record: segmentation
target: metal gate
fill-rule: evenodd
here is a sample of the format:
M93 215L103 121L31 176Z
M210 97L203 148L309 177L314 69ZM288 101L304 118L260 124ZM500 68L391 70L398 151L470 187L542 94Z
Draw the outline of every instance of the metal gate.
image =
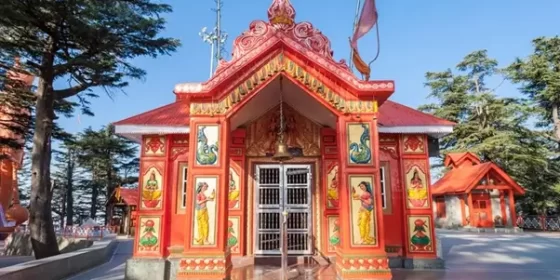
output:
M283 221L282 214L283 209L288 213L287 226L287 246L289 254L312 254L311 242L312 238L311 185L311 165L284 164L282 165L257 165L255 177L256 184L255 195L255 219L256 223L255 242L255 254L269 255L274 254L280 254L281 236L280 229Z

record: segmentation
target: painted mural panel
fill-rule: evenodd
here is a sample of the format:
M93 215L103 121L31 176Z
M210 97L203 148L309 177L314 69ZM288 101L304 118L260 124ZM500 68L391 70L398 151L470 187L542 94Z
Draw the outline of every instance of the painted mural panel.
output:
M339 206L339 192L338 179L337 179L339 167L337 161L327 161L327 170L326 174L327 174L326 182L327 186L326 197L326 209L337 209Z
M217 214L217 205L216 201L217 197L218 176L195 176L194 194L195 200L193 226L193 246L210 246L216 244Z
M409 251L414 253L423 252L433 252L433 244L431 232L432 232L431 216L423 215L425 216L408 216L409 244Z
M228 227L227 244L230 249L231 254L239 254L240 252L240 246L239 242L240 238L240 217L236 216L234 217L229 217L228 222Z
M230 210L239 210L240 208L240 177L237 171L232 167L230 167L229 174L229 186L228 201L228 205Z
M197 139L196 162L198 165L207 166L214 166L218 165L219 161L219 152L218 154L219 146L219 139L220 135L219 130L221 128L217 125L199 125L197 128Z
M138 241L138 246L137 251L140 253L155 252L159 250L160 244L161 217L145 216L141 216L139 221L140 229Z
M407 198L406 205L408 209L425 209L430 208L428 196L428 186L427 177L425 172L426 168L425 160L415 160L411 161L406 161L405 164L406 176L405 180L406 188L406 196Z
M292 108L284 104L283 109L284 113L285 133L284 139L290 154L295 157L310 156L321 156L320 140L321 134L321 126L304 117ZM247 144L246 156L270 157L275 153L278 140L278 134L280 123L280 113L279 106L277 106L255 121L247 127Z
M403 147L404 153L411 154L424 154L425 152L423 137L418 135L406 135L404 136L403 137Z
M165 137L155 136L153 137L145 137L143 143L144 151L144 155L147 156L164 156L165 154Z
M365 123L349 123L347 129L348 160L349 164L364 165L368 165L372 164L372 157L370 137L370 125Z
M162 208L163 179L162 174L159 169L154 166L147 168L142 178L142 209L151 210L157 210Z
M328 233L327 237L328 239L328 243L327 252L330 253L336 253L336 247L339 246L340 242L340 229L339 220L338 216L328 216L327 219L327 225Z
M356 246L369 246L377 244L376 235L376 228L375 207L373 186L374 178L370 175L350 175L348 180L349 184L351 203L350 211L351 225L351 245Z

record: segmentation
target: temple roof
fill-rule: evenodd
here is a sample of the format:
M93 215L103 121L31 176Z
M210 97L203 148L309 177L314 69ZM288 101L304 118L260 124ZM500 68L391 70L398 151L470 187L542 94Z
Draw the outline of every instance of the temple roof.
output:
M379 131L383 133L410 133L427 134L438 137L452 132L454 123L436 117L388 100L395 89L394 82L385 80L369 81L361 80L355 76L344 60L334 61L330 40L309 22L295 22L296 12L289 0L273 0L268 10L268 21L256 20L250 23L249 29L236 38L233 43L233 52L231 61L221 60L214 74L208 81L200 83L183 83L175 85L176 102L140 114L114 123L116 133L138 142L143 134L182 134L189 133L189 122L191 114L197 115L197 106L212 99L212 110L216 99L216 104L230 100L237 101L226 106L239 106L240 99L258 92L260 103L247 110L257 117L261 112L257 111L270 105L278 95L272 85L276 76L270 75L259 76L260 72L265 72L273 60L281 56L277 65L284 65L282 61L289 61L309 70L309 75L318 76L317 81L333 92L344 101L351 102L358 100L377 100L379 105ZM268 85L257 89L254 79ZM300 82L299 88L304 91L305 82ZM243 95L235 96L242 87ZM251 87L243 88L248 83ZM322 123L322 125L333 126L330 124Z
M123 202L129 206L135 206L139 205L139 192L138 188L127 188L117 187L113 193L112 193L111 197L114 197L118 202L121 198ZM110 201L112 200L108 200L108 202Z
M524 194L525 190L512 179L511 177L495 164L491 162L487 162L473 165L464 165L459 168L454 168L447 172L444 176L431 186L432 195L437 196L449 194L465 194L470 192L474 189L479 186L479 184L487 175L492 174L498 178L501 186L507 186L517 194Z

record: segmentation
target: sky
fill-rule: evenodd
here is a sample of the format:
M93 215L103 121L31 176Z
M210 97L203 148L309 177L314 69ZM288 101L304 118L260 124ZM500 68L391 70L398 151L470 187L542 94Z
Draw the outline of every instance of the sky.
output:
M380 42L381 50L379 59L372 65L372 79L395 80L396 90L391 100L413 107L427 103L428 89L424 87L426 71L443 71L456 65L466 55L474 50L487 49L490 56L498 60L501 66L506 66L517 57L525 57L532 52L531 40L539 36L560 36L560 0L438 0L376 0L379 16ZM148 72L144 81L131 81L130 86L124 89L126 93L110 98L101 90L95 90L101 97L91 101L95 117L81 116L59 120L60 125L69 132L79 132L90 126L96 129L108 124L173 102L175 97L172 91L177 82L201 82L209 79L210 46L202 41L198 34L202 27L214 27L215 15L211 9L215 6L214 0L159 0L173 6L173 13L164 15L168 22L164 35L182 40L182 47L170 56L164 56L156 58L139 58L132 62ZM309 21L330 39L336 60L349 58L348 38L351 34L357 0L290 0L297 11L296 21ZM230 53L233 40L248 28L250 21L257 19L267 19L267 10L272 0L223 0L222 19L222 29L230 35L225 49ZM359 48L364 61L374 57L377 45L374 32L370 32L365 38L359 41ZM516 86L505 82L497 90L497 94L505 96L518 96ZM489 87L498 86L502 80L497 78L489 82Z

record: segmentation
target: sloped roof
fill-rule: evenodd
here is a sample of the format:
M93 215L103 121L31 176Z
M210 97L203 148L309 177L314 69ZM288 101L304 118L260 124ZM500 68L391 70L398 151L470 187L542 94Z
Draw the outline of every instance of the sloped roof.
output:
M470 166L464 166L460 168L455 168L449 171L439 180L431 186L431 191L434 196L449 194L455 194L468 193L476 187L481 179L491 171L493 171L517 194L524 194L525 190L500 168L496 164L489 162L479 164Z
M123 202L130 206L135 206L139 205L139 193L138 188L125 188L119 187L115 189L111 195L111 197L115 197L115 199L120 199L114 196L119 195L121 199L122 198ZM108 202L110 201L109 199Z
M387 100L379 107L379 125L388 127L411 126L454 126L455 123L425 113L395 102ZM178 101L128 118L114 123L114 125L133 125L156 126L189 126L189 108L186 102Z
M478 156L470 152L458 152L456 153L448 153L445 158L444 163L445 166L451 166L449 165L453 164L456 166L460 166L465 160L470 159L470 161L476 163L480 163L480 160Z

